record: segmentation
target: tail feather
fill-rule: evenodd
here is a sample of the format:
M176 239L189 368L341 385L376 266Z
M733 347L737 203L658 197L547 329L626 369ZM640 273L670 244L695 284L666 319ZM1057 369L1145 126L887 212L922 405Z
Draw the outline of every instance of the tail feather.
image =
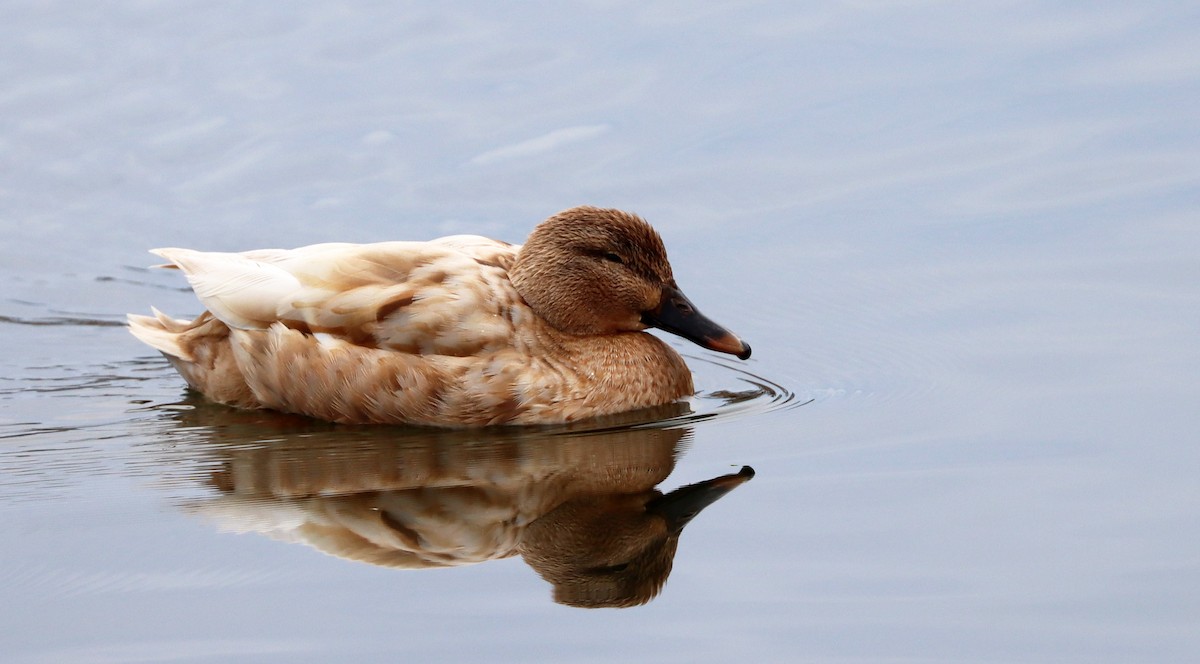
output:
M228 340L229 328L220 320L207 311L192 321L171 318L155 308L152 316L128 314L129 330L135 337L166 355L172 366L181 374L191 387L215 401L242 408L257 408L261 407L242 374Z
M304 289L296 277L278 266L235 253L203 252L177 248L161 248L150 250L183 271L196 295L210 312L231 327L242 329L264 329L277 319L277 313L282 303L288 302Z
M195 358L182 342L182 334L191 324L187 321L173 319L154 308L154 316L147 316L135 314L127 314L130 332L141 341L167 355L190 362L194 362Z

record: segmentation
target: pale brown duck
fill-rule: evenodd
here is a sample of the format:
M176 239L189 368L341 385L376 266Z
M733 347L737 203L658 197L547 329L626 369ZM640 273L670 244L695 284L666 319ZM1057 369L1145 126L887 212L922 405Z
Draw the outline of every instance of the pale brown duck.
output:
M403 423L452 427L559 423L665 404L694 394L692 375L677 351L644 330L655 326L713 350L748 358L750 346L700 313L677 287L660 235L639 216L613 209L578 207L557 214L537 226L523 247L477 236L451 236L427 242L331 243L292 249L222 253L175 249L153 250L183 272L207 311L191 321L173 319L155 310L155 316L129 315L130 330L136 337L163 353L192 387L215 401L244 408L266 408L344 423Z

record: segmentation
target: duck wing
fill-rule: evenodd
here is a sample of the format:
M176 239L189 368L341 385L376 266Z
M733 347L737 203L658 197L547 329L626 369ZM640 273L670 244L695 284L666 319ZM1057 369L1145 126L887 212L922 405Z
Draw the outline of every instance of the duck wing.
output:
M508 269L516 257L517 246L477 236L454 236L428 242L388 242L369 244L326 243L288 250L270 249L237 253L205 252L173 248L153 250L185 273L198 298L215 317L234 329L266 329L276 322L307 333L330 335L360 346L412 353L464 356L510 344L513 333L513 308L525 306L508 279Z

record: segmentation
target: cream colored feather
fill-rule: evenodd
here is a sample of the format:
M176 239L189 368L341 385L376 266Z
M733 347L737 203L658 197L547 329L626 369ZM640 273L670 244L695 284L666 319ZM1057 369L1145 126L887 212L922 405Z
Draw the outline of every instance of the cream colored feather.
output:
M183 271L197 296L212 314L231 327L239 329L263 329L278 320L278 311L302 291L302 284L294 275L272 264L252 259L237 253L205 252L176 248L159 248L151 252L166 259Z

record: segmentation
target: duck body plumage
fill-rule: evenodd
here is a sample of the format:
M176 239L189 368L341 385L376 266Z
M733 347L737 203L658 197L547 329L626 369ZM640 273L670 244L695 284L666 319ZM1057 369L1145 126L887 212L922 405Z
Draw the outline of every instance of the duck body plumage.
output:
M456 427L564 422L668 403L693 393L691 374L677 352L644 330L641 311L663 306L661 300L633 305L598 303L588 316L580 299L629 298L624 285L610 289L592 272L608 270L612 260L585 253L563 257L566 276L560 279L535 256L520 276L523 247L477 236L460 235L426 242L330 243L293 249L221 253L166 248L153 251L184 272L207 311L192 321L176 320L156 311L154 316L129 316L132 334L164 353L192 388L219 402L245 408L267 408L344 423L398 423ZM586 229L612 215L623 221L629 218L654 231L633 215L594 208L578 208L556 216ZM629 281L672 282L663 252L661 262ZM637 246L621 248L629 263L613 266L634 270ZM563 250L541 247L534 252L550 261ZM589 294L581 284L599 282L599 290ZM559 313L535 311L529 299ZM646 291L662 292L667 286L654 282ZM530 294L523 295L516 284L523 279Z

